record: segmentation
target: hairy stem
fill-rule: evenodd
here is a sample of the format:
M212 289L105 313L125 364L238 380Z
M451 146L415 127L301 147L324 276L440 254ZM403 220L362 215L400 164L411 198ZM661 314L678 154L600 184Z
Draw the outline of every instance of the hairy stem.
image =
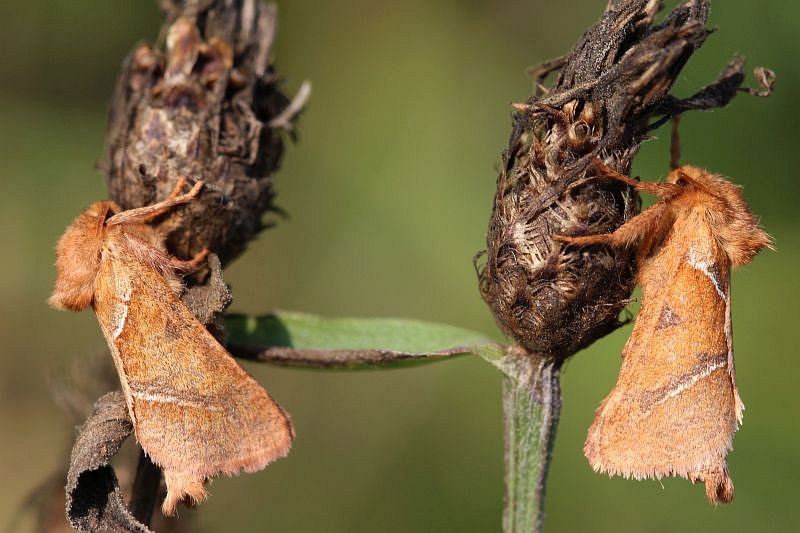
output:
M503 405L505 425L505 480L506 488L503 527L504 533L529 533L542 531L544 515L544 501L547 476L552 455L561 404L560 391L560 366L555 359L524 353L515 353L505 357L502 365L505 375L503 386Z

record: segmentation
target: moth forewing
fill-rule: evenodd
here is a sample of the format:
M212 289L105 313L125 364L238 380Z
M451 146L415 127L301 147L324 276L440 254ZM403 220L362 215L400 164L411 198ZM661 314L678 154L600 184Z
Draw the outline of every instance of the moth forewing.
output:
M729 340L726 334L728 271L727 259L709 235L708 229L696 228L694 218L678 219L662 246L642 266L639 274L644 296L635 327L623 352L623 362L616 386L601 406L589 431L585 452L594 469L607 473L640 479L675 475L715 483L725 482L726 460L736 426L736 391L729 362ZM685 234L691 228L693 235Z
M246 373L180 301L178 293L182 287L175 270L183 270L198 263L205 253L190 261L181 261L163 252L162 236L146 222L176 205L189 201L199 190L199 183L188 194L180 195L181 181L174 193L165 201L140 209L118 212L107 219L110 209L100 213L97 206L114 204L101 202L87 209L67 230L59 243L58 279L51 303L57 307L81 310L74 302L92 305L115 362L137 439L144 450L164 471L168 493L161 509L172 515L178 502L185 499L200 501L206 496L204 482L215 475L256 471L288 453L293 437L293 430L288 416L255 380ZM76 271L73 265L82 261L91 268Z
M113 282L105 283L106 268L101 268L99 287L113 287L110 291L98 290L95 299L95 311L118 366L134 424L137 439L153 461L164 469L168 487L165 511L171 514L175 503L186 496L196 500L204 498L203 481L217 475L256 471L288 453L293 434L289 419L282 410L195 319L175 295L163 278L128 254L117 252L113 261L106 263Z
M725 460L744 409L735 382L730 307L730 267L746 263L762 248L771 245L771 238L760 228L737 186L720 176L687 165L672 172L664 184L641 183L610 171L600 162L594 166L603 178L617 179L660 198L657 203L610 234L558 238L571 245L633 246L637 248L637 280L643 291L642 306L623 352L623 360L617 384L600 406L588 434L584 450L594 470L641 479L675 475L706 483L706 495L712 503L732 501L734 491Z

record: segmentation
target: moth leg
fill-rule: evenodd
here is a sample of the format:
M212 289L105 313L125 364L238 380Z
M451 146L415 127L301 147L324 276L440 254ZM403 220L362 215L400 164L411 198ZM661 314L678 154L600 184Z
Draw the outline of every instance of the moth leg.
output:
M106 221L107 226L113 225L137 223L145 223L166 212L175 206L186 203L194 199L199 193L203 185L203 181L198 181L188 193L180 194L180 190L184 188L186 181L186 177L181 177L173 190L165 200L143 207L128 210L115 214Z
M604 245L615 246L615 240L612 232L607 234L599 234L580 236L554 235L552 240L570 245L582 246L597 245Z
M183 260L170 256L170 265L176 270L188 273L195 271L202 267L202 265L205 261L209 253L209 249L205 247L191 259L189 260Z
M677 184L669 183L639 181L618 172L611 168L598 158L593 160L592 165L598 173L598 177L600 178L622 182L632 187L638 191L654 195L661 199L669 198L679 193L681 189Z
M611 233L580 236L553 235L553 239L562 243L581 246L594 245L606 245L618 248L626 248L632 246L638 246L644 254L654 240L658 239L664 229L670 226L674 217L667 203L659 202L629 220Z

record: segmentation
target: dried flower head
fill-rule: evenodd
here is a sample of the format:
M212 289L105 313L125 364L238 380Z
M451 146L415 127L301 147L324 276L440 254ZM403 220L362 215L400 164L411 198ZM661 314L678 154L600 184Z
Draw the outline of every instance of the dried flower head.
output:
M279 88L279 80L270 63L270 54L275 28L274 8L256 1L249 0L250 9L217 8L214 3L205 3L198 14L177 2L163 1L162 6L173 21L166 32L166 51L144 43L133 50L126 61L118 81L109 124L106 164L106 179L111 198L124 209L148 205L170 192L181 174L207 183L205 197L180 215L163 221L160 231L167 235L167 245L170 251L181 256L192 256L205 247L217 253L225 265L242 252L246 244L263 228L260 215L273 207L272 173L278 168L283 150L283 139L280 130L291 122L285 119L282 126L272 123L290 104Z
M578 234L613 230L638 210L638 198L626 186L590 182L561 191L565 180L586 174L581 158L596 149L604 134L603 113L594 103L574 100L557 109L545 107L532 116L527 110L514 118L528 123L515 140L516 146L500 174L488 239L488 261L481 275L482 294L506 332L530 351L546 353L571 353L614 328L633 286L629 251L564 249L552 243L551 236L563 230Z

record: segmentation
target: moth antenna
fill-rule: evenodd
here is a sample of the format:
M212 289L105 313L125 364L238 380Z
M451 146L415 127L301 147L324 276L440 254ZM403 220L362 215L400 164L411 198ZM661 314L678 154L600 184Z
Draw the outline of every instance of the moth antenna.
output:
M660 199L665 199L677 195L681 190L679 186L673 183L641 181L632 178L616 171L604 163L599 157L592 161L592 165L598 173L598 178L620 181L632 187L638 191L654 195Z
M184 194L174 194L178 190L178 186L174 189L167 199L144 207L127 210L114 215L105 222L107 226L124 224L139 223L145 223L163 214L175 206L186 203L194 199L198 195L204 184L202 181L197 181L190 191ZM178 179L178 184L182 189L186 182L185 178Z

